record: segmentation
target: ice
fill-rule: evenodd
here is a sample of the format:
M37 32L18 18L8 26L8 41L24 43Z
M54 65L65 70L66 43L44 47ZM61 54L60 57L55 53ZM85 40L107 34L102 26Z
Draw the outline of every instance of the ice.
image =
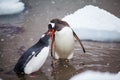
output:
M85 71L85 72L77 74L78 75L73 76L70 80L120 80L120 72L116 74L111 73L107 72L91 71Z
M0 15L6 15L15 14L19 13L23 11L25 7L23 2L21 2L18 0L0 0Z
M0 0L0 4L2 2L19 2L19 0Z
M66 16L61 20L63 20L69 23L69 24L73 29L76 33L80 39L85 40L103 41L110 42L120 42L120 19L115 16L107 11L103 9L100 9L99 7L91 5L88 5L76 11L72 14Z

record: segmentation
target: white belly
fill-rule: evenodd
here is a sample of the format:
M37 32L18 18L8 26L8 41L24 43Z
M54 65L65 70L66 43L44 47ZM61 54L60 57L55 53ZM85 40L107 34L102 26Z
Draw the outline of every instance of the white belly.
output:
M35 57L34 55L33 57L27 64L24 69L24 72L27 74L31 74L31 73L39 70L44 63L47 58L49 51L49 47L44 47L42 51L41 49L41 52Z
M61 58L65 58L69 59L69 56L70 58L73 56L70 57L70 55L74 55L73 54L74 45L74 41L73 30L72 32L71 28L67 27L65 27L60 31L56 31L55 36L55 58L57 59Z

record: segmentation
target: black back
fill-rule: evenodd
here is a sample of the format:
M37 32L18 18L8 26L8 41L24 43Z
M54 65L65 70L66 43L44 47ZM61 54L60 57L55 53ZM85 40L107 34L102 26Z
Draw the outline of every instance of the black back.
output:
M24 68L25 66L30 60L34 55L37 56L38 54L42 49L43 48L47 46L49 46L49 41L48 41L50 37L50 35L45 35L45 36L41 38L38 42L27 50L20 58L14 68L14 71L17 73L24 73ZM31 54L34 52L35 54Z

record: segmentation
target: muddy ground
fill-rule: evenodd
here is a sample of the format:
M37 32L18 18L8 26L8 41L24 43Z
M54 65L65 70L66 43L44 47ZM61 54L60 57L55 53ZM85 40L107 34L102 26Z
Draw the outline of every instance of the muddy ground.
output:
M80 73L87 70L94 70L98 71L116 73L120 71L120 43L101 42L89 41L82 41L83 44L86 50L86 53L84 54L78 42L75 42L74 56L72 60L68 61L58 61L56 65L52 66L51 64L53 60L50 55L48 56L47 60L41 69L41 70L37 75L36 73L36 77L30 77L30 75L22 76L18 78L19 77L15 75L17 74L7 74L5 73L13 69L16 63L19 58L24 52L26 50L31 46L37 42L42 34L47 30L47 26L49 21L54 18L58 18L62 19L65 15L70 14L79 9L89 4L94 5L96 5L110 12L116 16L120 18L120 1L118 0L22 0L26 3L26 8L22 13L14 15L4 16L0 16L0 77L4 80L67 80L74 75L78 73Z

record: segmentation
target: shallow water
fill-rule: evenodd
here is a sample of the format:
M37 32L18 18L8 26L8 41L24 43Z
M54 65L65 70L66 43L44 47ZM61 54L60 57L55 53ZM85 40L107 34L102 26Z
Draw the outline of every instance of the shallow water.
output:
M67 80L73 76L74 75L82 72L87 70L91 70L105 72L116 73L120 71L120 53L120 43L107 43L95 42L83 41L84 47L85 45L86 53L83 53L81 48L79 44L76 42L75 48L74 52L75 52L73 59L68 62L69 61L63 60L57 61L57 63L52 65L52 62L53 60L49 54L49 58L48 56L47 60L41 69L42 70L35 75L37 77L30 77L30 75L28 75L20 77L23 80L36 80L40 79L45 80ZM1 73L0 76L4 80L11 80L16 79L14 80L19 80L19 78L14 74L4 74L8 71L12 69L20 56L21 55L17 53L17 49L16 48L12 48L16 50L5 49L4 47L3 52L4 53L1 53L0 59L1 63L0 61L1 66L0 67L4 70L0 72Z
M53 60L50 55L47 59L47 60L41 69L42 70L35 75L37 77L32 77L29 75L22 76L19 78L14 74L7 74L5 73L13 69L16 63L19 58L24 52L26 50L31 46L37 42L42 34L43 33L47 30L47 26L49 21L53 18L62 18L66 15L72 13L78 9L83 7L84 5L91 4L100 6L102 8L107 10L117 16L120 17L119 12L120 7L119 5L120 1L118 0L109 0L109 2L107 2L103 0L77 0L73 2L73 0L66 1L66 0L39 0L34 0L36 1L30 0L28 1L26 0L23 1L26 3L26 9L23 13L15 15L7 16L0 16L0 27L4 27L3 26L3 24L7 26L7 27L7 28L1 29L3 28L0 28L0 77L4 80L67 80L73 76L74 75L82 72L88 70L94 70L96 71L116 73L120 71L120 43L110 43L98 42L86 41L82 41L86 51L85 55L77 41L75 45L74 53L75 52L73 59L68 62L68 61L61 60L56 63L57 64L52 65ZM13 28L8 28L8 25L9 26L15 27ZM17 27L19 27L20 28L15 28Z

